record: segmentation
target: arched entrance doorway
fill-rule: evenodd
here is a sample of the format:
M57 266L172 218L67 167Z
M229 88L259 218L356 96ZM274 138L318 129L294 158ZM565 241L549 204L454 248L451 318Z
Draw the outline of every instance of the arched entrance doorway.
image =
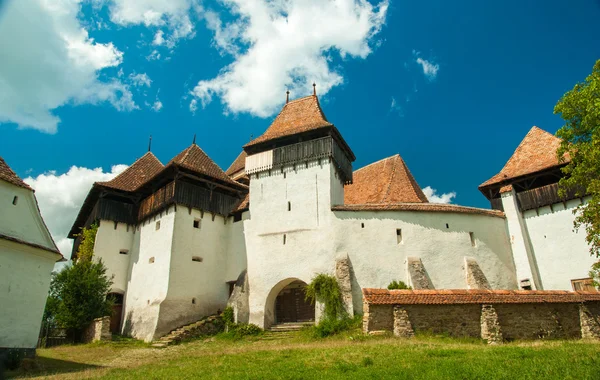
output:
M111 320L110 325L110 329L111 333L118 334L120 333L121 327L122 312L124 295L120 293L108 293L107 298L112 300L113 302Z
M283 288L278 294L275 301L275 324L299 322L310 322L315 320L315 306L306 300L305 293L306 283L300 280L295 280Z

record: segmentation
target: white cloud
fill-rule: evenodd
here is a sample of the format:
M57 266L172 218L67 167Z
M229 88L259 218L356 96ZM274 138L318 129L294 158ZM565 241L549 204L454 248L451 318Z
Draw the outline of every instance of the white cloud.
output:
M151 87L152 80L149 77L146 73L141 73L143 74L131 74L129 75L129 79L132 84L137 87L143 87L141 86Z
M393 96L391 99L390 112L394 112L398 114L400 116L404 116L404 112L403 108Z
M159 112L163 107L163 105L161 101L157 99L153 104L152 108L155 112Z
M153 50L146 58L148 61L159 60L161 56L161 54L157 51L159 50Z
M426 60L420 57L420 52L413 50L413 55L416 57L415 62L420 65L426 78L432 81L436 79L439 69L439 65L430 60Z
M189 105L189 109L192 114L196 114L194 113L196 112L198 107L197 105L197 101L196 99L192 99Z
M223 69L217 77L199 82L192 93L204 106L216 96L220 97L228 112L246 112L263 117L271 115L282 103L286 89L290 90L294 96L302 96L311 92L311 83L316 81L318 94L325 94L333 87L343 82L343 75L331 68L331 55L338 52L342 58L352 57L365 58L372 52L370 45L385 22L389 0L384 0L376 6L365 0L341 0L333 1L311 0L280 0L269 2L254 0L223 0L235 19L226 25L214 12L204 12L207 26L215 32L214 44L224 53L233 55L235 61ZM190 103L190 110L196 107Z
M142 24L148 27L161 28L155 33L153 43L156 45L164 45L170 48L174 47L179 39L186 38L191 38L195 35L192 17L195 13L194 10L200 10L199 0L110 0L109 8L111 21L122 26L126 26ZM95 0L98 1L108 1L106 0Z
M452 199L456 197L456 192L444 193L440 195L437 194L437 190L432 188L429 186L426 187L421 190L423 191L430 203L442 203L446 204L452 202Z
M119 66L123 59L123 54L111 43L98 43L93 40L77 18L80 8L80 0L51 1L47 0L13 1L4 2L0 16L0 49L2 56L0 67L0 123L12 122L23 128L31 128L50 133L55 133L60 119L52 112L57 108L70 103L76 104L110 102L119 110L129 110L136 108L128 87L116 78L110 78L104 81L99 79L99 74L103 69Z
M54 170L34 177L28 177L23 180L34 189L39 205L42 216L61 252L66 258L70 257L73 240L66 238L83 202L93 183L99 181L109 181L128 167L124 165L114 165L109 172L103 172L102 168L91 169L73 166L66 173L57 174Z

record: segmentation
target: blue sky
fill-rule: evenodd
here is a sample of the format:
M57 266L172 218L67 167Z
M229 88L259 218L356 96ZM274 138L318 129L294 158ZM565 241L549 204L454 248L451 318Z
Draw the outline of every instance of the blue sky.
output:
M345 0L334 2L276 0L267 11L260 0L197 1L193 0L149 0L65 0L65 9L50 9L33 0L26 7L9 0L0 7L0 50L11 56L0 65L0 132L0 154L21 177L31 177L32 184L41 175L61 177L73 166L110 172L113 165L129 164L146 152L149 134L153 136L152 150L163 163L190 144L195 133L199 145L225 170L250 138L262 134L285 99L285 88L291 88L291 97L308 96L314 79L326 117L336 125L356 154L355 169L399 152L422 187L431 186L440 194L455 192L452 203L480 207L490 207L476 186L498 172L533 124L553 133L563 124L552 108L563 93L585 78L600 55L597 21L600 17L600 1L405 1L373 2ZM90 182L80 179L79 192L86 192ZM51 198L56 188L37 192ZM345 13L335 8L335 4L352 8ZM79 203L79 194L70 203Z

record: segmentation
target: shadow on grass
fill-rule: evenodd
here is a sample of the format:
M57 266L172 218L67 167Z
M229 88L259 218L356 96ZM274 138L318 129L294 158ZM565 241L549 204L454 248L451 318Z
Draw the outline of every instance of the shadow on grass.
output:
M0 367L0 379L20 378L34 376L46 376L74 372L78 372L90 369L99 368L100 366L57 359L37 356L35 359L25 359L18 370L2 372Z

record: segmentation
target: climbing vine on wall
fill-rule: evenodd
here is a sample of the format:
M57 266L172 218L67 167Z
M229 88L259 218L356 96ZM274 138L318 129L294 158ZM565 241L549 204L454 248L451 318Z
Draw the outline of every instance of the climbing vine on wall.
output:
M317 300L324 303L324 314L326 319L334 319L341 318L346 316L346 312L343 305L341 297L341 291L338 283L335 277L325 274L317 274L306 288L306 299L310 301L313 305Z
M77 261L90 261L93 255L96 235L99 226L95 223L90 226L91 227L83 228L81 232L78 236L82 236L82 241L78 248L77 253Z

